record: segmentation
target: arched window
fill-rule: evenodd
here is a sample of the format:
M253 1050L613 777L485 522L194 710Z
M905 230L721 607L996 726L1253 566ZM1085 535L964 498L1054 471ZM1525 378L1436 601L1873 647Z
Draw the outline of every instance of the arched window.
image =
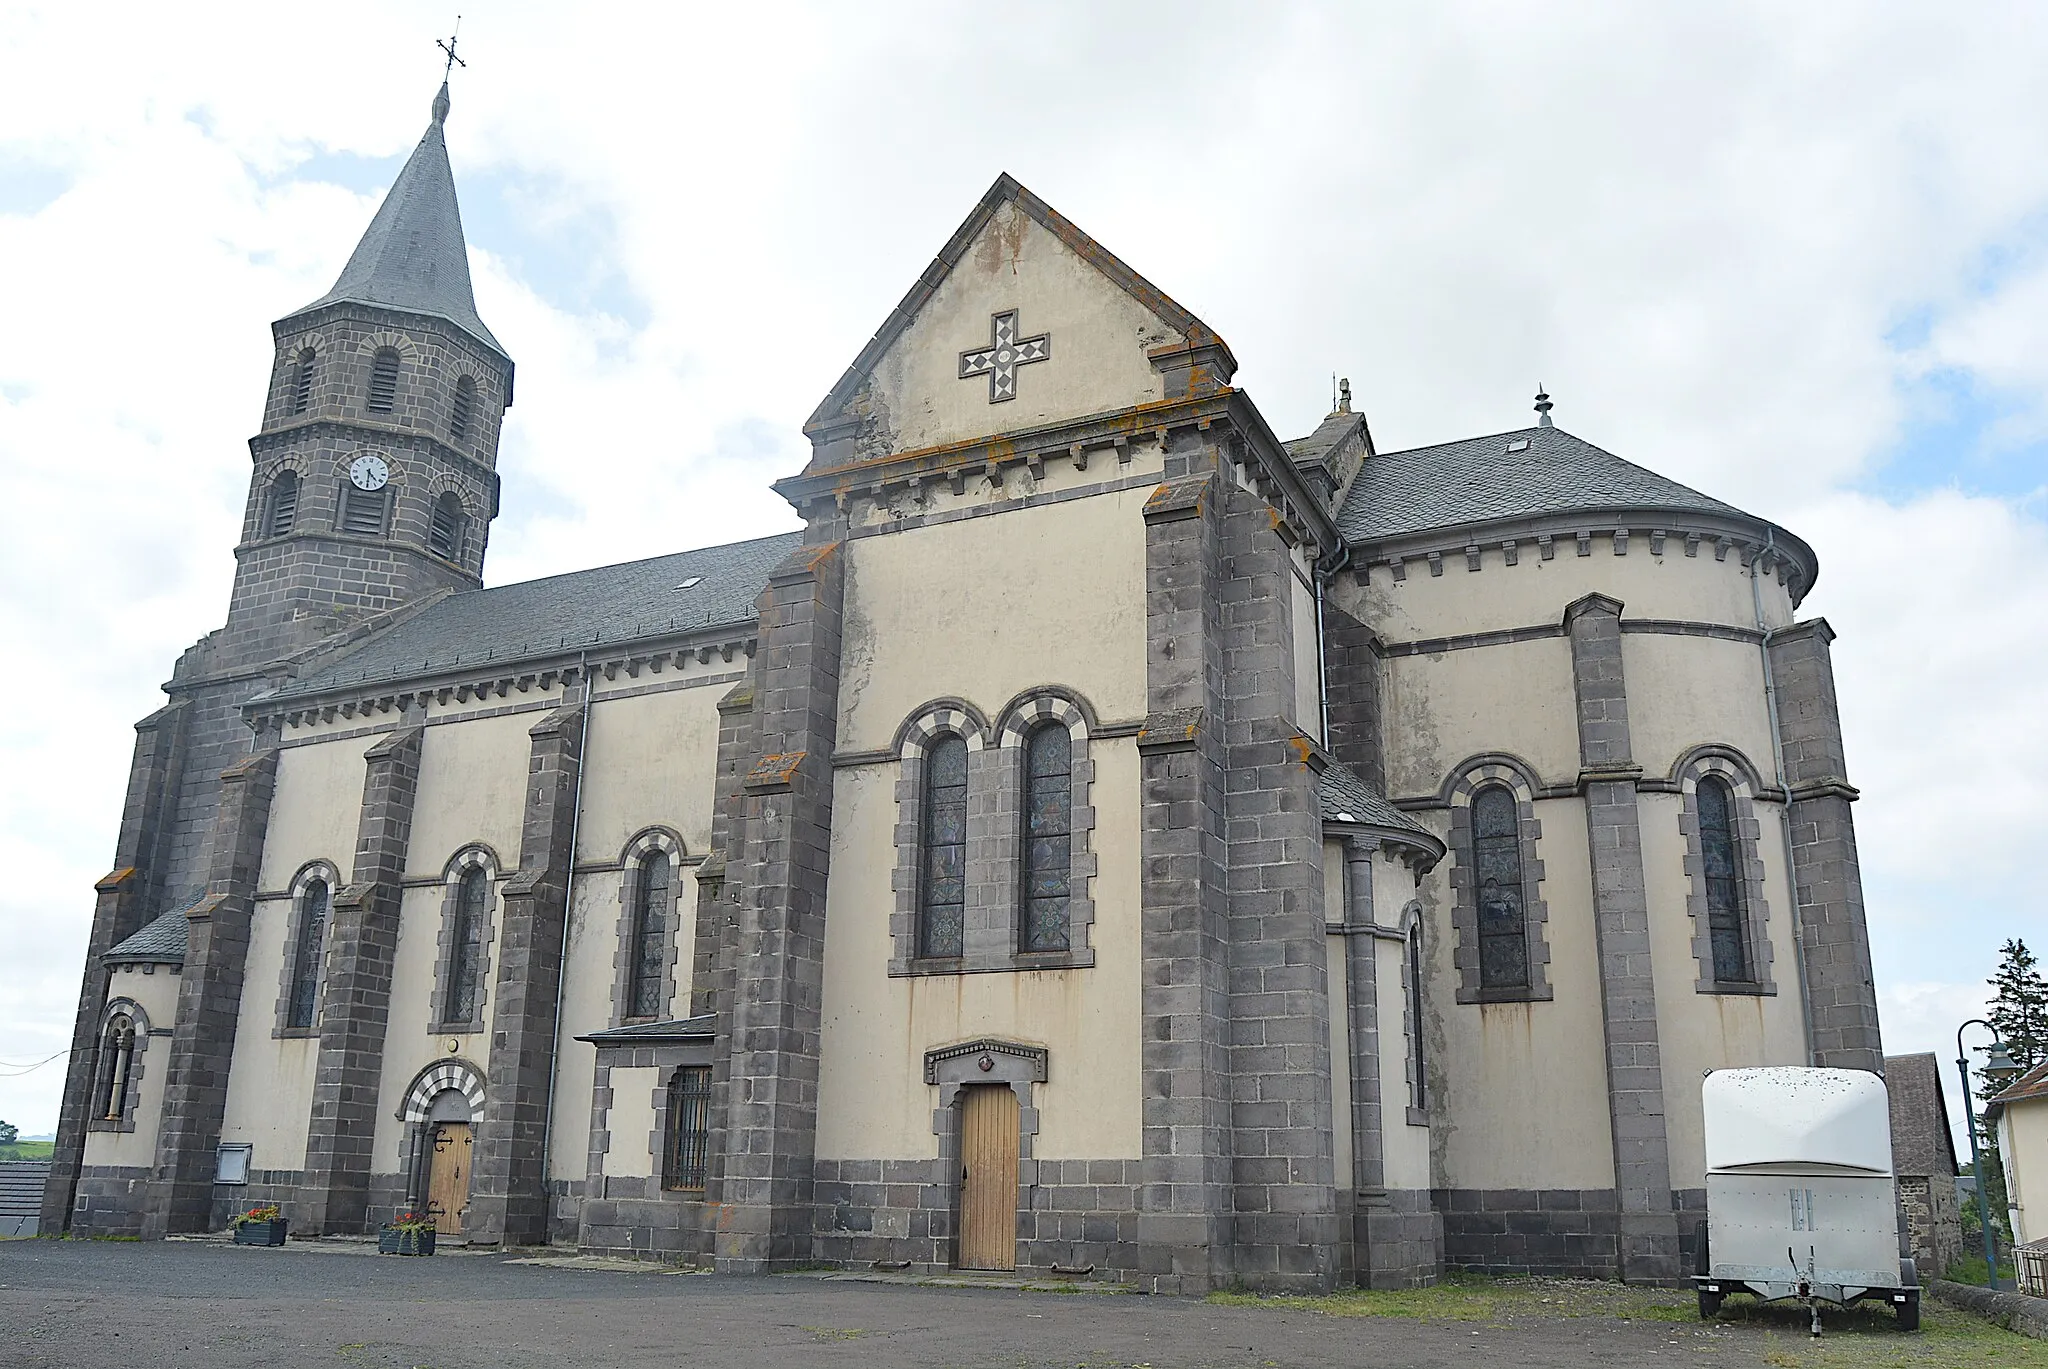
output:
M673 903L673 866L669 854L658 850L648 855L639 868L634 896L627 1005L627 1016L644 1018L658 1017L666 1007L665 980Z
M134 1020L126 1014L116 1014L107 1023L102 1036L99 1059L99 1085L94 1116L101 1120L118 1122L125 1119L135 1046Z
M385 530L389 486L375 490L363 490L351 482L344 482L342 489L342 532L360 536L381 536Z
M967 789L967 745L958 734L936 737L926 751L921 836L923 856L919 911L919 955L931 958L958 958L963 954L964 928Z
M317 357L314 350L309 347L299 351L296 361L293 383L291 412L295 415L307 413L311 403L316 371Z
M383 347L378 349L373 358L367 407L371 413L390 413L394 409L401 357L395 348Z
M483 932L489 912L490 878L486 869L473 867L463 873L458 890L457 903L450 933L449 966L442 1020L447 1023L468 1023L474 1021L477 1012L479 983L483 954Z
M473 378L465 375L457 381L451 406L449 428L451 440L458 442L467 440L476 398L476 385Z
M706 1185L711 1088L711 1070L703 1066L677 1068L668 1087L665 1143L663 1162L663 1187L670 1190L701 1191Z
M276 537L290 533L295 525L300 493L300 479L294 471L286 470L279 473L271 483L266 516L265 536Z
M290 1029L307 1029L313 1027L317 1011L325 933L330 919L331 891L326 879L315 878L307 882L301 891L297 937L293 950L291 990L285 1026Z
M460 549L463 518L461 501L454 492L448 491L439 496L434 505L429 533L430 549L437 555L449 560L457 560Z
M1408 929L1404 949L1404 967L1406 983L1407 1048L1410 1090L1410 1106L1420 1110L1427 1106L1427 1086L1423 1023L1422 923L1418 914Z
M1695 790L1714 979L1719 983L1748 984L1756 979L1750 962L1738 844L1735 837L1733 796L1726 782L1713 775L1701 777Z
M1022 912L1018 946L1025 952L1062 951L1069 949L1069 914L1071 902L1072 834L1072 740L1066 727L1053 722L1030 733L1025 750Z
M1491 785L1476 791L1471 804L1481 990L1525 988L1530 985L1528 945L1517 796L1505 786Z

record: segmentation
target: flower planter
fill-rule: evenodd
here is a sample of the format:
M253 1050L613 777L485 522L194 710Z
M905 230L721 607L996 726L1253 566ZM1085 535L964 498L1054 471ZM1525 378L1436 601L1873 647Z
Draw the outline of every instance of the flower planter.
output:
M412 1231L395 1229L387 1226L379 1230L378 1253L412 1256L432 1256L435 1249L435 1233L431 1231Z
M275 1220L242 1222L236 1225L233 1232L233 1244L278 1247L287 1243L287 1220L280 1218Z

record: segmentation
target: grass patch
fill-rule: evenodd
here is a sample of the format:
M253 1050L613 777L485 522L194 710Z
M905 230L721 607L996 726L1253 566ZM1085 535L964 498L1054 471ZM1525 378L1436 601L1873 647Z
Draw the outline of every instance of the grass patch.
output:
M1434 1286L1403 1290L1347 1289L1323 1295L1293 1296L1232 1292L1212 1294L1208 1301L1225 1304L1282 1307L1336 1316L1378 1316L1451 1321L1506 1321L1522 1315L1543 1318L1599 1316L1624 1320L1691 1321L1698 1317L1693 1296L1689 1292L1640 1288L1600 1281L1535 1278L1499 1278L1451 1272Z
M1866 1305L1850 1311L1822 1308L1824 1335L1816 1342L1807 1335L1807 1311L1793 1303L1759 1305L1745 1296L1731 1297L1717 1325L1749 1328L1764 1335L1763 1361L1779 1369L1994 1369L2048 1369L2048 1343L2013 1334L1970 1313L1923 1299L1921 1332L1910 1334L1898 1332L1891 1312Z
M0 1146L0 1162L48 1160L54 1157L54 1141L22 1141Z

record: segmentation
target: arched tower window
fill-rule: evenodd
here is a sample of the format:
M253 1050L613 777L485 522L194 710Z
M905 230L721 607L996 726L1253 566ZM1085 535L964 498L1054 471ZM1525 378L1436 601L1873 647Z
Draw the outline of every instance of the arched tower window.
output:
M1069 914L1071 902L1072 788L1072 739L1065 725L1050 723L1031 732L1025 750L1022 904L1018 947L1025 952L1063 951L1069 949Z
M103 1032L99 1056L99 1086L96 1099L95 1116L101 1120L118 1122L126 1117L135 1046L135 1029L133 1019L124 1013L110 1017Z
M450 935L448 970L442 1016L443 1023L470 1023L476 1018L484 948L483 935L489 913L490 877L486 869L472 866L461 875Z
M279 473L271 483L266 514L265 535L273 538L291 533L295 524L300 494L300 479L296 472L286 470Z
M331 889L325 879L315 878L306 883L301 892L297 936L292 951L292 977L286 1024L288 1029L310 1029L314 1024L317 1011L325 935L331 912Z
M627 1004L628 1017L657 1018L665 1008L665 975L672 920L674 867L668 852L657 850L648 855L639 868L634 895Z
M1497 783L1477 790L1471 802L1481 990L1527 988L1530 982L1519 816L1516 795Z
M293 383L291 412L295 415L307 413L311 404L317 364L317 353L309 347L299 351L296 361Z
M463 512L460 498L451 490L438 496L433 508L429 532L430 549L437 555L449 560L459 559L463 524Z
M466 440L469 434L477 391L474 379L466 375L458 379L455 389L450 411L449 428L451 440L458 442Z
M388 346L377 349L373 359L367 407L371 413L390 413L394 410L401 357L396 349Z
M958 734L935 738L925 753L924 789L920 837L922 851L918 939L919 955L931 958L958 958L963 954L964 940L967 786L967 744Z
M1741 984L1755 982L1755 971L1750 963L1742 881L1735 836L1733 796L1726 782L1714 775L1701 777L1696 790L1700 842L1714 979L1720 983Z

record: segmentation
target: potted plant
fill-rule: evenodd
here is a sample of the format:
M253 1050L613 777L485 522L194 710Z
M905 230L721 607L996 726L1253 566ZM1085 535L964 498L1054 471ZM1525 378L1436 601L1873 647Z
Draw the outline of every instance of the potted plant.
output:
M431 1215L408 1210L399 1212L393 1222L387 1223L380 1228L378 1248L380 1254L430 1256L434 1254L436 1228Z
M287 1223L276 1204L256 1206L233 1218L233 1240L235 1244L276 1247L285 1244L287 1236Z

